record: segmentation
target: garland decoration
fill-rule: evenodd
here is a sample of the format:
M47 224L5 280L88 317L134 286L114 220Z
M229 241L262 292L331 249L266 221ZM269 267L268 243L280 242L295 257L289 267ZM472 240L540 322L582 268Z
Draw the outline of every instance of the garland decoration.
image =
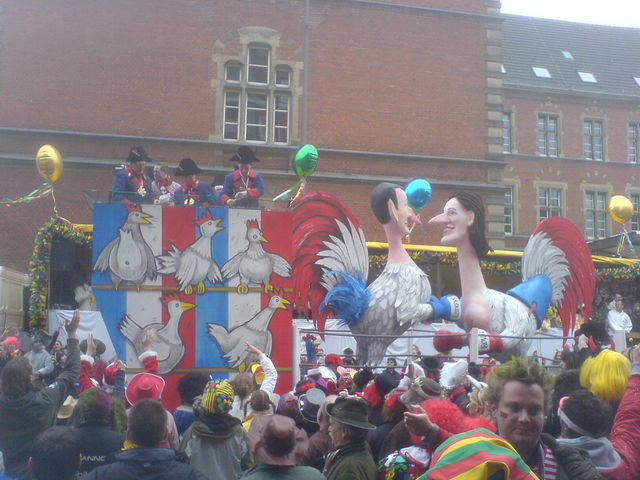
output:
M28 321L30 329L39 329L46 328L47 318L48 283L50 260L50 255L52 242L55 237L60 237L80 245L89 245L92 241L92 236L81 231L68 221L60 217L52 217L39 230L36 235L32 257L29 266L29 273L31 281L28 311Z

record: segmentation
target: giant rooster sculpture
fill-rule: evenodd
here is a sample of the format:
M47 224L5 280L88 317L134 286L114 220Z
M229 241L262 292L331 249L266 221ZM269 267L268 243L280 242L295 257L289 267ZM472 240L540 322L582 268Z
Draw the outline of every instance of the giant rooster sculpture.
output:
M106 245L100 253L95 263L94 270L101 272L109 270L112 282L117 289L122 282L128 282L134 284L138 290L146 279L155 280L157 275L156 262L151 248L146 242L141 231L141 225L150 223L148 219L151 215L144 213L139 205L127 204L126 207L128 212L126 220L119 230L119 235Z
M383 182L375 188L371 195L372 210L383 226L389 246L388 262L382 273L367 288L368 254L364 234L357 220L346 206L334 196L320 192L313 192L302 195L294 203L293 230L294 262L293 267L294 295L298 311L311 311L317 330L323 331L326 319L334 317L342 320L354 334L362 334L367 336L355 335L358 361L364 364L379 365L388 346L411 326L416 323L459 314L459 303L455 297L437 299L431 296L431 288L427 275L417 267L402 245L402 240L420 220L408 204L406 194L400 186Z
M204 281L208 280L212 283L222 283L222 276L219 268L212 254L212 239L218 231L224 228L219 226L221 219L213 219L208 209L205 214L193 221L200 229L201 235L197 240L188 246L182 251L171 243L172 250L158 257L161 266L157 272L164 274L174 274L181 290L190 295L195 290L198 294L203 294L207 291Z
M459 192L452 195L444 207L443 213L432 218L429 223L443 226L442 244L457 248L462 295L463 313L461 325L467 332L475 327L479 329L480 351L488 354L500 361L508 360L511 356L526 356L531 342L530 338L540 326L550 304L557 308L563 323L564 336L575 324L575 315L579 307L586 319L590 318L592 301L595 288L595 271L590 251L584 240L582 233L568 220L562 217L551 217L541 222L533 233L523 253L522 260L522 282L505 293L486 288L479 261L490 249L484 234L485 223L484 206L480 197L472 192ZM468 336L444 335L434 338L434 346L441 352L466 345Z

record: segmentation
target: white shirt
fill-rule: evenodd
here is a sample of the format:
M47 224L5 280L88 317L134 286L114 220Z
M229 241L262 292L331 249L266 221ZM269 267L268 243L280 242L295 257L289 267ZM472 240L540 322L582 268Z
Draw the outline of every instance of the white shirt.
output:
M607 324L608 328L612 331L623 331L627 333L631 331L632 327L632 323L630 318L628 314L624 311L610 310L607 315Z

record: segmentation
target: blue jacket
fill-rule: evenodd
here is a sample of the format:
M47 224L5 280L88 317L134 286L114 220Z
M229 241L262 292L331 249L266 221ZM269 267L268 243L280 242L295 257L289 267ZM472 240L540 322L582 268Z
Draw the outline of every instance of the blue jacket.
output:
M262 175L250 169L247 179L247 184L246 189L248 193L248 197L237 200L237 203L233 206L255 208L259 208L259 199L264 193L265 189ZM220 200L223 205L226 205L226 201L233 197L239 191L245 188L243 184L239 170L226 175Z
M152 196L151 178L143 174L143 187L145 192L142 196L139 192L131 178L133 175L130 169L126 168L115 173L111 196L111 201L117 202L126 199L133 203L148 203Z
M197 186L189 188L183 183L174 193L174 202L176 206L181 205L206 206L212 206L216 205L214 194L210 185L203 181L198 180Z

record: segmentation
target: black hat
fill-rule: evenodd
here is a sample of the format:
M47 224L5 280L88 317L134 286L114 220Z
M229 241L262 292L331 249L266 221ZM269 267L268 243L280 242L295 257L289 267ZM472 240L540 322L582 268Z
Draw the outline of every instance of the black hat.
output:
M370 430L377 428L368 421L368 407L364 399L356 397L338 397L334 403L327 406L327 412L330 417L341 423L358 428Z
M237 150L235 154L228 160L234 162L243 164L247 164L261 161L255 156L253 151L249 147L245 146L240 146Z
M100 340L94 338L94 341L97 355L102 355L106 351L106 347L104 343ZM87 339L85 339L80 342L79 346L80 350L83 354L86 354L87 350Z
M391 374L386 372L382 372L374 377L374 382L380 393L384 396L394 388L398 386L398 380Z
M442 369L440 363L435 356L423 356L420 362L425 370L425 371L430 372L438 372Z
M135 146L130 149L127 159L127 163L135 163L140 161L149 162L153 162L148 156L142 146Z
M301 404L300 412L303 418L312 423L317 423L317 414L326 397L325 393L318 388L311 388L304 394L300 396L300 406Z
M191 158L186 158L181 160L177 169L174 175L181 176L186 176L203 173L203 169L202 171Z

